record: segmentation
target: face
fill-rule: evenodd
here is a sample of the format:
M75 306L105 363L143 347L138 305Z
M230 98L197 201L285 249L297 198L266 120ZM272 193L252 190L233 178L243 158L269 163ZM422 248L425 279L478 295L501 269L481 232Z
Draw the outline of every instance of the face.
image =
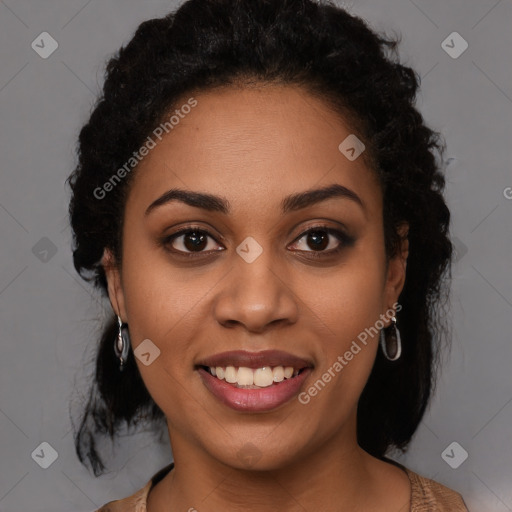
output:
M166 416L175 457L186 450L233 467L278 468L334 444L342 450L356 446L355 423L357 402L372 369L378 345L378 329L364 335L365 329L390 324L390 312L404 286L406 249L385 265L381 191L373 172L365 166L362 156L350 161L337 147L352 131L342 118L320 100L293 86L269 86L261 88L215 90L194 95L197 103L143 159L133 177L125 209L122 269L118 270L110 252L104 253L111 301L117 313L129 326L132 348L148 355L136 360L147 389ZM176 198L165 194L172 189L184 191ZM191 193L217 196L200 200ZM304 194L316 189L326 189L326 193ZM214 367L212 376L205 367Z

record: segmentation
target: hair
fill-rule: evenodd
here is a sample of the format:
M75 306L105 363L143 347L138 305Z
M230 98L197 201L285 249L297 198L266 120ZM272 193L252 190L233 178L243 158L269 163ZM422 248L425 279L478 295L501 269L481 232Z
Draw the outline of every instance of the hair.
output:
M435 384L441 345L446 333L443 314L451 271L452 246L448 234L450 213L442 195L445 182L441 165L445 144L440 134L427 127L414 104L421 80L416 71L400 63L398 52L400 36L391 37L371 30L364 20L331 3L306 0L188 0L169 15L140 23L132 39L108 60L103 90L79 135L76 167L68 179L72 194L69 208L73 237L73 263L78 273L108 297L106 274L100 260L106 247L111 250L119 267L122 263L122 232L125 202L136 168L110 191L106 200L98 199L92 191L104 185L141 145L151 132L187 94L223 87L247 86L251 84L297 86L322 99L345 119L367 146L363 154L381 187L383 196L383 224L387 262L396 253L400 242L398 227L403 222L409 223L409 249L405 284L399 299L402 309L397 322L404 342L400 360L391 363L379 352L359 401L357 415L358 445L374 456L382 459L391 448L405 451L424 414ZM94 378L74 438L77 455L82 463L91 465L96 477L106 469L95 444L101 436L113 438L123 424L131 426L144 417L153 425L164 424L165 416L147 391L131 350L124 371L120 373L113 347L117 334L116 316L112 310L97 347Z

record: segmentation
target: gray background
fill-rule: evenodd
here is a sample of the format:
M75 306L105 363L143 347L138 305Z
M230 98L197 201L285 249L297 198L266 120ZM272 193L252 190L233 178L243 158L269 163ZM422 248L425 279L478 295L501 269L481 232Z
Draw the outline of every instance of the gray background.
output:
M79 129L86 120L102 83L104 60L130 39L139 22L165 14L177 4L156 0L89 0L0 0L0 326L0 512L53 511L90 511L110 500L132 494L171 459L168 442L163 450L147 432L119 440L111 472L97 480L80 464L74 452L69 410L78 411L85 392L98 330L108 307L75 275L70 253L71 235L67 218L68 192L63 183L75 164L74 148ZM453 349L445 362L435 398L406 456L400 458L408 467L462 492L471 511L499 512L512 510L512 352L511 335L512 291L511 252L512 186L511 164L512 104L512 4L510 0L390 0L359 0L343 4L379 30L402 32L402 61L416 68L422 77L422 90L417 103L427 122L447 138L447 198L453 214L452 232L458 249L458 260L454 268L452 294ZM45 60L30 45L44 30L50 33L60 46ZM470 44L458 58L451 58L440 44L455 30ZM456 470L449 466L440 454L455 440L469 455ZM45 441L57 451L58 459L45 470L30 455ZM458 446L449 454L452 462L460 460L462 450Z

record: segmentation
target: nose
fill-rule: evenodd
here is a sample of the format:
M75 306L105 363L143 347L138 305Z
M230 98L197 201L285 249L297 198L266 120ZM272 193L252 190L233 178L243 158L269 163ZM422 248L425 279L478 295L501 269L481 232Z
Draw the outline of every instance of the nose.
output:
M235 253L233 257L233 265L230 271L223 280L214 304L214 314L218 322L225 327L232 328L236 326L242 326L248 331L255 333L261 333L270 328L282 327L296 323L298 319L299 307L298 297L289 272L284 270L282 264L277 264L269 251L264 251L257 259L249 263Z

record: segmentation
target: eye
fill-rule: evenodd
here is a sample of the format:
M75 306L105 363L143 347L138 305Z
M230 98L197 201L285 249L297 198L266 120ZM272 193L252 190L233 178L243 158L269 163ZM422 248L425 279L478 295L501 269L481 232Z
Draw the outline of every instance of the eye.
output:
M163 245L170 251L174 253L182 253L187 256L194 253L201 253L224 249L214 249L216 244L209 243L209 239L216 242L215 238L206 230L194 227L187 227L167 237L163 241Z
M340 252L344 247L353 245L354 239L343 232L325 225L320 225L313 227L302 233L294 244L299 246L297 250L304 252L312 253L311 256L315 257L319 257L331 255ZM313 249L308 251L307 247Z

